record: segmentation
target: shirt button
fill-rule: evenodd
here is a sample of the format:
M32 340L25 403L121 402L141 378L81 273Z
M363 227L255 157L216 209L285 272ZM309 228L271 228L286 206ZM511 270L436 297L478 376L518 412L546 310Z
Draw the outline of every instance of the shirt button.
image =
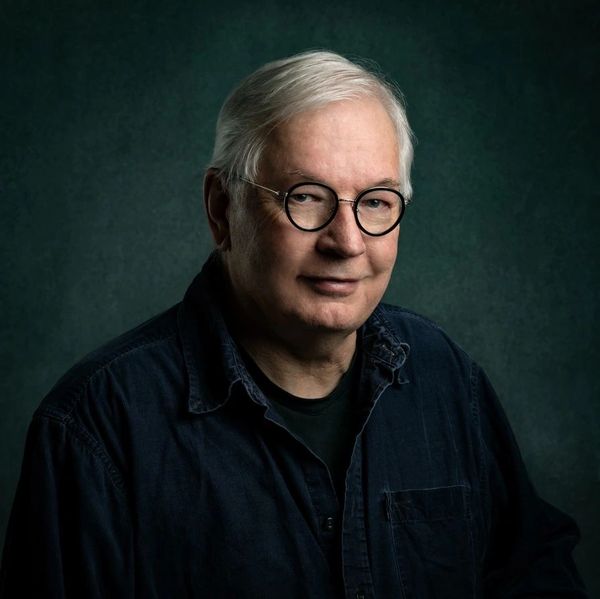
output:
M335 526L335 520L334 518L330 516L331 517L327 517L323 520L322 527L323 531L327 532L331 532L334 530Z

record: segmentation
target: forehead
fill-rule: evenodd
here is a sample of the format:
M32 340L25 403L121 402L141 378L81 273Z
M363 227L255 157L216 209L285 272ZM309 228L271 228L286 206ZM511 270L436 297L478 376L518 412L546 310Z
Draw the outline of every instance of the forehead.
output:
M347 189L355 190L369 186L375 181L387 179L397 180L399 176L399 160L398 141L395 128L386 110L378 100L370 98L334 102L314 110L297 114L276 128L269 137L261 167L261 175L289 180L293 175L308 174L313 178Z

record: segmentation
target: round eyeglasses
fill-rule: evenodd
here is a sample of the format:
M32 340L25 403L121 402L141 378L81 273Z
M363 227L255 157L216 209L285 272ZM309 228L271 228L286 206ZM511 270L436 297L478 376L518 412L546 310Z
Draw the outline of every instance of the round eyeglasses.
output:
M332 222L338 210L340 202L351 203L356 222L361 231L372 236L382 236L392 231L399 223L405 211L405 200L399 191L385 187L375 187L364 190L354 200L340 199L333 189L322 183L303 182L295 184L286 192L277 191L240 177L244 182L273 194L283 203L286 214L291 223L298 229L309 232L319 231Z

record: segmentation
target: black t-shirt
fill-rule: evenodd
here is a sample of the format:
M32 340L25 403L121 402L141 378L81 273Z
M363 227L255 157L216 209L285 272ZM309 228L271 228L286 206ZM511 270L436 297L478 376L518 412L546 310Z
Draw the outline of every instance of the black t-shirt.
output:
M291 432L301 438L304 442L328 467L340 504L343 503L346 471L349 463L357 430L358 403L357 399L360 368L360 359L356 352L349 368L343 375L335 389L328 395L322 398L312 399L300 398L287 392L272 382L246 353L242 352L247 368L258 386L282 418Z

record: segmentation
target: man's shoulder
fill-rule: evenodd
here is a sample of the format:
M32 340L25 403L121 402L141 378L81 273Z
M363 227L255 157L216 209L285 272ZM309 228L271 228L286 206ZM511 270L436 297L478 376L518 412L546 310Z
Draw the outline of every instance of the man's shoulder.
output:
M80 402L103 402L101 395L114 394L115 385L132 388L140 384L147 384L149 380L157 376L167 363L178 359L180 353L179 349L177 319L179 304L176 305L109 341L85 356L69 369L58 381L44 399L36 412L36 416L47 416L60 420L71 419Z
M375 315L395 337L398 341L407 344L413 357L417 354L421 358L428 361L451 360L469 367L472 363L472 359L462 348L458 343L453 340L441 326L429 318L409 309L385 303L381 303L377 308Z
M421 337L435 341L443 341L455 344L440 325L431 319L421 314L401 306L384 303L380 303L377 308L376 315L387 322L393 329L396 334L408 337Z

